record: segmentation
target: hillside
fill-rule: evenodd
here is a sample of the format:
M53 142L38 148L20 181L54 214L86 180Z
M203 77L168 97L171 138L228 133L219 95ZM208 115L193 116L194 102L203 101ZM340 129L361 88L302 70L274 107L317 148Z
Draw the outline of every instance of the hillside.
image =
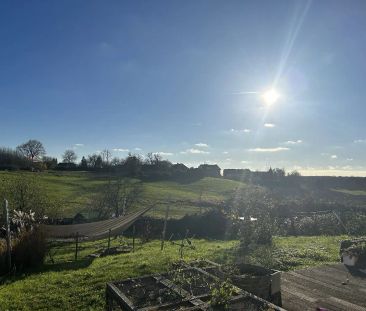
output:
M241 182L218 178L213 178L208 177L189 183L181 183L168 181L144 182L143 184L141 196L135 208L152 204L156 204L156 208L149 214L159 217L163 215L166 208L165 202L170 202L170 217L180 217L188 213L198 212L200 208L199 205L207 206L212 205L216 205L234 194L237 189L241 189L248 186ZM62 205L62 217L73 217L76 213L81 212L88 216L88 210L87 206L93 194L102 191L102 186L108 182L108 176L89 172L61 172L50 171L41 173L19 172L0 172L0 184L21 174L28 176L35 176L44 190L51 199L59 200Z

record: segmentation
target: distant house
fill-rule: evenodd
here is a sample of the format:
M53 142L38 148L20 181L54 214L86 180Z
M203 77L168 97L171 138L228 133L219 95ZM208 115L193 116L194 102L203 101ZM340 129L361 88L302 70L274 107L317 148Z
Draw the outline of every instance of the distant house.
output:
M181 163L175 163L177 164L173 164L172 166L174 170L181 171L185 172L189 170L189 168L185 165Z
M242 181L246 181L250 180L252 173L249 169L224 169L223 172L223 177L229 179Z
M217 165L215 165L203 164L199 166L198 169L204 177L221 177L221 168Z

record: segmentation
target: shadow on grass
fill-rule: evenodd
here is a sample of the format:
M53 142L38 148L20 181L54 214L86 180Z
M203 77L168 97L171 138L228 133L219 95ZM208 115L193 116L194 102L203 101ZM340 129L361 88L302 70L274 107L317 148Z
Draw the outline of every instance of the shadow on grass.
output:
M47 263L35 268L29 269L22 271L14 271L10 274L5 275L0 277L0 285L8 285L17 281L22 280L30 276L48 272L72 271L73 271L89 267L92 262L94 258L87 258L74 261L69 261L57 263L51 264L53 263Z
M69 261L57 263L50 263L44 264L38 272L60 271L64 271L75 270L86 268L92 263L94 258L84 258L86 259L82 259L75 261Z

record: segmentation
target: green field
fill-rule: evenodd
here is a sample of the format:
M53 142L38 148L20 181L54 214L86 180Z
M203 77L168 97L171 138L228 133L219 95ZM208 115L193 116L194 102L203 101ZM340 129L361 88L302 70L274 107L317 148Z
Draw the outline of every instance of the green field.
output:
M137 243L136 252L127 254L123 254L88 260L86 256L102 246L106 246L106 240L102 241L83 243L78 261L74 263L74 249L66 246L58 250L54 256L55 263L46 262L42 268L36 271L9 279L0 288L0 310L103 310L105 301L105 284L109 281L164 271L168 268L170 263L178 259L178 250L176 246L167 243L164 251L160 252L160 241L154 241L144 244ZM282 237L274 238L274 247L257 249L247 260L266 266L288 270L323 264L338 261L339 241L345 238L345 236L336 236L330 237L321 236L317 237ZM222 263L232 261L237 241L216 241L194 240L193 244L197 249L185 252L184 259L208 258ZM119 240L115 240L112 244L117 244Z
M143 191L136 208L140 208L152 204L156 204L156 208L150 212L150 215L161 217L164 213L167 205L162 202L171 201L177 201L170 203L170 217L181 217L186 214L198 212L200 199L205 203L211 203L216 204L230 197L239 188L248 187L243 183L226 179L206 177L200 180L189 183L183 183L164 181L143 183ZM107 183L108 178L106 175L102 175L89 172L61 172L47 171L49 172L35 173L26 172L21 173L17 172L0 172L0 182L13 178L22 174L36 177L44 190L50 198L61 202L63 217L73 217L77 212L82 212L88 216L88 212L87 205L93 194L101 191L103 184Z

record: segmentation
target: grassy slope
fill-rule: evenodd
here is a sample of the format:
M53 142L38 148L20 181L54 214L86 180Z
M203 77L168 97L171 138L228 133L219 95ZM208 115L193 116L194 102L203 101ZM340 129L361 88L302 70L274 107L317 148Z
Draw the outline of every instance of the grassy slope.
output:
M102 243L106 244L106 240L97 242L82 244L87 248L82 251L78 262L72 262L73 256L73 248L64 248L58 251L55 256L55 264L46 263L41 270L29 275L16 278L8 281L8 284L0 286L0 310L103 310L104 300L105 283L109 281L163 271L167 268L170 262L178 259L178 251L176 246L168 244L165 250L161 253L159 241L154 241L143 245L133 253L110 256L89 261L85 260L85 256L90 253ZM292 269L338 261L339 241L346 237L320 237L305 237L275 238L274 249L261 249L251 257L251 261L265 265L281 266L285 269ZM232 260L232 247L238 243L234 241L216 241L194 240L195 250L186 251L185 259L189 259L206 257L221 262Z
M140 205L149 204L148 202L162 201L171 199L180 201L181 202L171 204L170 213L170 217L180 217L188 213L198 212L199 207L194 203L199 201L202 190L202 200L208 202L218 202L223 200L229 196L239 187L245 187L246 185L240 182L223 179L213 178L205 178L198 181L190 183L182 184L175 182L169 182L165 181L159 182L149 182L145 183ZM91 196L100 190L101 186L107 181L106 177L88 172L50 172L40 173L21 173L23 174L32 174L37 176L42 186L50 197L61 201L63 205L63 212L65 217L70 217L81 211L87 212L85 207ZM12 178L20 173L16 172L0 172L0 181ZM159 203L156 209L150 213L158 217L164 215L165 206Z

